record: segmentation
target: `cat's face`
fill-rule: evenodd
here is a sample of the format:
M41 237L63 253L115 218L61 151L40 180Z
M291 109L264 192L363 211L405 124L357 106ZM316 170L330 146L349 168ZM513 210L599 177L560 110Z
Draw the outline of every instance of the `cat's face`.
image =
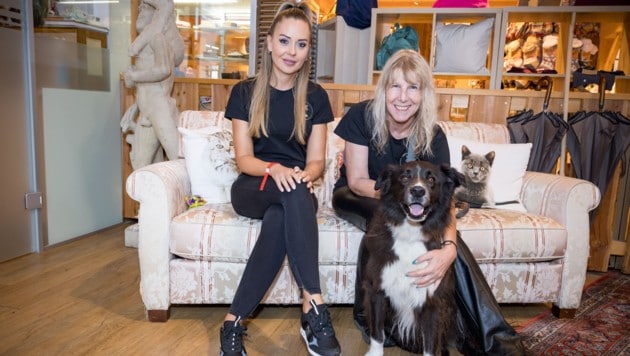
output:
M476 183L487 182L491 172L491 168L495 155L494 151L489 152L484 155L471 152L466 145L462 145L462 152L461 173L468 177L472 182Z
M210 164L208 167L210 170L210 176L213 177L216 182L228 182L231 184L237 175L237 171L234 148L231 134L219 131L209 135L206 138L208 142L204 155L209 158Z

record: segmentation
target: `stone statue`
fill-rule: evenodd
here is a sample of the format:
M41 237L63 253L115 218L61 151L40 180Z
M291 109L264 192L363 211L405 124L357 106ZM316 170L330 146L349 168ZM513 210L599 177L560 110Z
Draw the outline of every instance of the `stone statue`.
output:
M137 169L162 159L162 147L168 159L176 159L178 155L177 144L177 120L178 112L175 99L170 96L174 79L174 68L182 62L184 55L184 45L175 23L174 7L173 0L141 0L135 26L139 34L130 46L129 53L136 60L124 73L125 87L136 89L136 102L126 111L121 120L122 132L134 132L127 135L126 140L131 146L130 158L133 169Z

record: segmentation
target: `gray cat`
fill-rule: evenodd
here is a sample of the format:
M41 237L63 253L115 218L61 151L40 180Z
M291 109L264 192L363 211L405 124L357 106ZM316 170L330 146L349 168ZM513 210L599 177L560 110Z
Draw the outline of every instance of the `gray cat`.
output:
M472 208L487 207L493 207L495 204L492 191L488 184L490 177L491 169L495 156L495 151L491 151L483 155L471 152L467 145L462 145L462 159L460 172L464 175L465 179L464 185L455 189L455 197L457 201L468 203Z

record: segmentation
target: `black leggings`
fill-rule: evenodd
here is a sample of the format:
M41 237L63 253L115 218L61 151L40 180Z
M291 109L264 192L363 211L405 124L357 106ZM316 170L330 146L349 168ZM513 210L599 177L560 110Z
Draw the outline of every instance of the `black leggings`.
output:
M524 351L520 338L513 329L505 320L498 304L488 284L471 252L457 232L457 256L455 261L456 289L456 300L458 308L458 318L465 333L472 337L465 339L458 348L468 355L477 354L502 355L523 355ZM347 187L341 187L333 193L333 207L338 215L364 231L372 218L378 205L378 199L359 196L355 194ZM355 298L353 314L355 319L361 324L364 317L363 304L364 296L361 284L361 278L368 256L363 241L360 245L357 263L357 274L355 284Z
M316 216L317 204L315 196L309 192L305 184L297 184L295 189L289 192L280 192L272 178L268 180L263 191L258 191L262 178L241 174L232 185L231 192L232 205L239 215L262 220L261 230L253 250L249 258L229 312L241 318L247 318L261 301L281 267L286 255L292 272L299 287L313 294L321 294L318 266L318 232Z

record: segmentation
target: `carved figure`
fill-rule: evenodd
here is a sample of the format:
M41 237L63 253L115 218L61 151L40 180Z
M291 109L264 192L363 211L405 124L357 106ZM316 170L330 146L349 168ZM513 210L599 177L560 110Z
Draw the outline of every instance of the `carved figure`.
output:
M130 46L130 55L136 55L135 63L124 72L125 87L136 88L136 102L126 111L121 120L122 132L134 132L127 135L126 140L131 146L130 158L133 169L138 169L159 160L163 148L168 159L177 159L177 130L176 123L178 112L175 100L170 97L174 79L174 69L183 59L184 45L176 26L173 11L173 0L141 0L135 27L140 34Z

